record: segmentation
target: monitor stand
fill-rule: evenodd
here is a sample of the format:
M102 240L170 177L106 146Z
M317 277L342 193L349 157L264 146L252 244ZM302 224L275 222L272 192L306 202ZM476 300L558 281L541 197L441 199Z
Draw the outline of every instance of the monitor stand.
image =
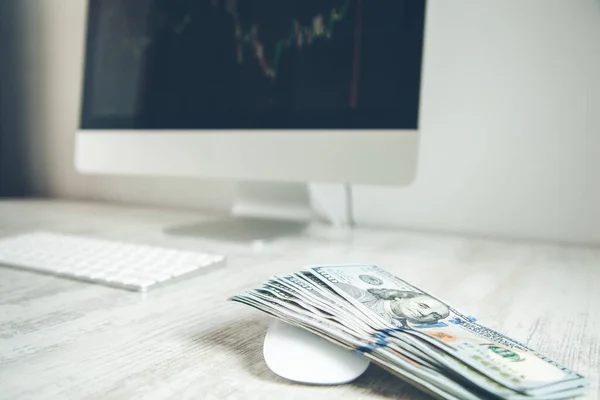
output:
M232 242L270 241L277 238L302 235L310 224L316 222L323 222L340 227L349 227L353 225L352 218L350 185L333 184L275 183L253 182L239 182L237 188L237 195L229 217L223 217L192 225L168 228L165 233L177 235L193 236Z

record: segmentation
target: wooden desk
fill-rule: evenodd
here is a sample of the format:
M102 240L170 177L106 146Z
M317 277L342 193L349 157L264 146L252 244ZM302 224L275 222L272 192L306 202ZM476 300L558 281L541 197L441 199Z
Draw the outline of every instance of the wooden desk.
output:
M600 368L600 249L519 242L505 242L403 232L360 229L347 233L316 227L303 237L280 239L263 247L168 235L164 229L204 221L208 216L196 213L98 204L51 201L0 201L0 236L39 229L226 253L230 259L226 268L142 294L9 269L0 267L0 399L52 398L169 399L342 399L387 398L420 399L428 397L374 366L355 383L336 387L309 387L284 381L270 372L262 359L262 341L270 318L245 306L224 301L228 296L255 285L271 275L296 270L306 264L356 262L376 263L477 317L480 322L525 343L587 376L591 383L588 398L598 398Z

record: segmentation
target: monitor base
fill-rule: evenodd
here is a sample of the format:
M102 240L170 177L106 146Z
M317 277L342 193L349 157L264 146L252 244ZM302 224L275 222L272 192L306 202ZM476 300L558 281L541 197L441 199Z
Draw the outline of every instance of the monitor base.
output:
M166 233L175 235L199 237L230 242L240 242L271 241L279 238L302 235L311 223L318 221L337 227L346 228L353 226L351 211L351 195L349 185L331 184L277 183L266 183L244 182L238 184L236 200L232 208L231 216L208 221L196 224L169 228Z
M165 233L178 236L183 236L203 238L212 240L241 243L250 243L260 241L264 241L268 242L282 237L301 236L308 226L308 222L279 220L263 218L239 217L224 217L226 218L212 220L190 225L172 227L165 230Z

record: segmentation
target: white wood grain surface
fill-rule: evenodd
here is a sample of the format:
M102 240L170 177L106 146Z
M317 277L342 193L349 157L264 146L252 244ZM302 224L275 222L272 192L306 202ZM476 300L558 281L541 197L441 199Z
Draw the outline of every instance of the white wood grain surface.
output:
M353 384L333 387L312 387L287 382L270 373L262 358L262 343L269 318L245 306L224 301L228 296L255 285L271 275L296 270L307 264L360 262L375 263L451 303L460 310L477 317L480 322L517 339L590 378L589 399L599 399L600 329L600 249L539 243L497 241L407 232L358 229L349 233L316 226L300 237L283 238L263 245L227 242L168 234L171 228L205 221L208 216L190 212L102 204L53 201L0 201L0 237L38 229L217 252L228 255L227 267L149 292L145 295L0 267L0 399L140 399L349 399L377 398L426 399L425 395L374 366Z

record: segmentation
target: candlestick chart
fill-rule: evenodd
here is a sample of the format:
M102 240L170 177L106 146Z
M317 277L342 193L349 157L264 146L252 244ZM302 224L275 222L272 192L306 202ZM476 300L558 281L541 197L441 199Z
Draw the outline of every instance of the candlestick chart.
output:
M244 46L250 46L259 65L265 76L272 78L277 78L281 58L284 51L294 46L298 48L309 46L316 40L330 40L335 32L336 25L348 17L351 0L346 0L338 7L332 7L316 14L305 25L296 19L290 19L289 24L289 33L275 40L272 51L268 51L260 36L260 25L251 23L249 29L245 29L238 8L238 0L225 0L225 7L227 11L233 18L236 43L236 57L239 64L244 63ZM218 6L217 1L213 1L213 6ZM269 55L273 58L268 60Z

